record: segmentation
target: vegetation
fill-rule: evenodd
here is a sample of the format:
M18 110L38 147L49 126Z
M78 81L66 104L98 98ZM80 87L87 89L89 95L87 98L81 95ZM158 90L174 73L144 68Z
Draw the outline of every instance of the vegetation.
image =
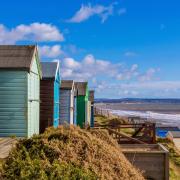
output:
M162 144L167 148L169 152L170 164L170 179L173 180L179 180L180 178L180 153L179 151L175 146L172 141L171 141L166 138L158 138L157 141Z
M169 153L170 167L169 172L170 170L170 180L179 180L180 178L180 153L176 147L174 146L173 142L167 139L158 138L157 141L157 142L162 144L168 149ZM95 119L96 123L101 126L101 125L105 124L108 125L113 123L110 121L115 121L111 118L109 118L102 116L96 116ZM134 131L134 130L130 128L128 129L120 129L125 133L131 135ZM124 121L124 119L118 119L119 122L123 123Z
M111 126L115 126L125 123L127 123L127 119L123 118L111 117L109 118L101 115L100 117L100 115L96 115L95 118L95 124L98 126L108 125Z
M3 164L1 172L2 179L39 179L37 180L46 179L61 179L65 180L74 179L109 179L107 180L116 179L130 179L137 180L144 179L141 174L128 162L122 153L117 143L110 137L106 131L94 130L83 130L75 126L65 127L61 126L57 129L51 128L47 129L44 134L33 136L32 138L20 140Z
M127 121L128 120L124 118L120 118L114 117L108 118L104 116L97 115L96 117L95 115L95 125L98 126L102 126L106 125L110 126L115 127L121 124L128 123ZM135 131L135 129L131 128L121 128L121 131L127 134L132 135Z

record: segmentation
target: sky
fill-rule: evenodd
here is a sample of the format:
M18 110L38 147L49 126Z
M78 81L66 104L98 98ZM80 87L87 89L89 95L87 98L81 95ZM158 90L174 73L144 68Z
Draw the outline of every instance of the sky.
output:
M95 89L96 98L180 98L180 0L117 0L113 1L107 0L91 0L87 1L79 0L53 0L49 1L43 0L38 0L24 1L20 0L12 1L8 0L1 2L0 9L0 44L37 44L40 52L40 59L43 61L60 61L61 71L61 79L73 79L77 81L89 81L89 89Z

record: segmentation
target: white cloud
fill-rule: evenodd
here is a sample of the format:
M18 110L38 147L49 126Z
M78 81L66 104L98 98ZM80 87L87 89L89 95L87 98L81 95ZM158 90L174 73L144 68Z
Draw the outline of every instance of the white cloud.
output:
M72 18L68 20L68 22L75 23L79 23L85 21L91 17L95 15L99 16L101 19L102 24L109 16L113 14L114 5L117 3L114 3L108 6L98 5L92 6L91 4L85 5L82 4L81 7L75 14Z
M103 81L104 82L98 81L94 87L96 91L96 96L99 97L119 98L132 97L151 98L176 98L180 96L180 81L156 81L138 82L140 81L128 82L124 83L124 82L119 83L115 83L106 81L107 82ZM102 93L103 91L103 95Z
M109 78L117 80L129 80L138 76L138 65L134 63L131 67L127 68L120 63L113 63L109 61L95 58L92 54L88 54L80 61L76 61L75 59L71 58L64 58L61 62L62 68L61 73L62 71L62 78L80 80L90 80L96 82L97 82L99 78Z
M141 82L153 80L154 77L156 73L160 71L160 69L157 69L151 68L147 70L144 74L140 74L138 77L139 81L143 81Z
M22 24L15 27L11 29L9 29L2 24L0 24L0 44L14 44L19 41L23 41L25 40L37 42L54 41L63 41L64 39L63 35L56 26L50 25L52 24L41 23L35 22L37 23L34 23L27 25Z
M49 46L45 45L46 46L41 46L39 47L40 55L43 57L55 58L58 57L58 56L63 54L63 52L60 45Z
M121 15L126 14L127 11L126 8L121 8L120 10L119 8L118 14Z
M120 87L124 89L137 89L141 90L144 89L157 90L155 91L162 90L172 90L174 91L180 89L180 81L150 81L146 82L141 82L127 83L121 84Z

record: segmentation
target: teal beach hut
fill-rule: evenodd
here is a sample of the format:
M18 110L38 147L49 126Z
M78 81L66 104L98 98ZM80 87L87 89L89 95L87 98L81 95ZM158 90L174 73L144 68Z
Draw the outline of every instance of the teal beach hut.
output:
M40 85L41 71L37 47L33 45L31 46L7 45L0 45L0 137L16 136L19 137L29 137L33 135L39 133L39 117L40 95Z
M59 123L59 102L60 90L59 92L60 86L60 75L59 62L43 62L41 63L42 71L42 79L40 83L40 97L41 101L40 108L40 132L43 133L46 128L50 126L58 127Z

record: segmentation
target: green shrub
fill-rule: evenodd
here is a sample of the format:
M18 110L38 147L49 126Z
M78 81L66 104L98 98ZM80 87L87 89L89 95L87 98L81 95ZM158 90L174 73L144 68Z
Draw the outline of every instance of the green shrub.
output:
M62 180L70 180L109 179L121 179L138 180L143 179L141 173L134 168L126 159L122 153L117 143L110 137L106 131L94 130L83 130L79 128L71 126L66 128L62 126L58 128L48 128L44 134L33 136L32 138L20 140L2 165L1 175L0 179L25 180Z

